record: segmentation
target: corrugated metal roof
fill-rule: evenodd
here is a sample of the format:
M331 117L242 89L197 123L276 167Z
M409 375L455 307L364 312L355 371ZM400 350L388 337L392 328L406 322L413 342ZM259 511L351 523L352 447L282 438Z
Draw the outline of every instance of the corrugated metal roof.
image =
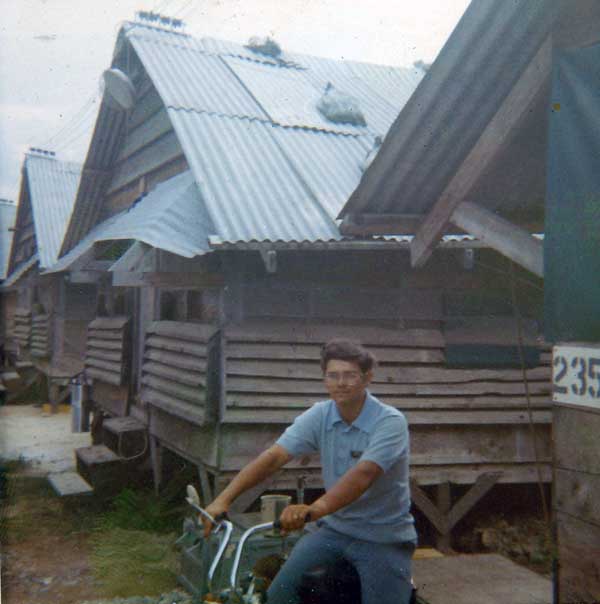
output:
M333 123L325 118L317 109L317 105L324 91L326 82L316 85L307 75L306 70L272 66L231 57L223 59L260 104L272 122L284 126L311 128L341 133L362 134L369 132L366 127L358 127L348 124Z
M41 268L49 267L56 262L62 241L72 212L81 173L81 166L75 163L60 161L51 157L32 154L27 154L25 161L25 173L27 178L32 209L38 254Z
M11 287L16 284L18 280L22 277L31 269L38 264L39 258L38 254L36 252L31 258L17 266L11 273L3 282L0 289L7 289Z
M311 242L307 241L293 242L264 242L258 241L224 242L217 236L211 236L209 240L211 248L223 250L251 250L256 251L266 249L271 249L277 251L293 251L298 250L313 251L317 250L346 251L397 249L409 250L413 236L382 236L369 239L346 239L331 241L323 241ZM444 249L471 248L486 248L490 246L469 235L461 235L459 236L444 236L440 243L440 248Z
M16 204L4 200L0 200L0 281L5 279L8 263L11 244L13 236L13 232L9 229L13 228L15 222L16 212Z
M436 202L508 94L549 34L556 12L556 0L515 0L508 2L493 0L478 0L471 4L430 69L398 116L373 163L344 209L343 214L376 213L425 214ZM492 206L505 194L497 187L490 186L486 189L492 196L480 201ZM543 122L534 137L544 136ZM530 159L524 154L518 161L526 163Z
M330 59L297 55L306 69L306 76L321 92L329 81L337 88L357 98L367 121L367 126L373 134L384 136L398 115L398 109L404 106L422 79L424 74L421 70L414 68L400 68L349 61L337 61Z
M153 31L151 36L144 28L138 28L128 35L146 70L166 106L226 115L268 119L268 117L244 86L242 86L234 73L220 57L206 54L198 43L190 43L184 47L173 43L172 38Z
M276 58L254 51L247 47L233 42L207 37L203 37L200 42L204 50L209 53L221 56L230 56L239 57L247 60L264 63L272 65L288 66L293 68L298 66L297 60L294 55L282 50L281 54Z
M215 231L203 203L194 176L189 171L178 175L162 183L128 209L113 216L96 226L76 246L49 269L46 273L58 272L66 269L92 247L96 243L104 241L133 239L178 255L191 258L209 251L208 238Z
M130 43L163 101L187 161L200 188L202 200L214 226L214 234L226 241L258 240L287 241L327 241L341 238L335 218L361 178L363 161L373 145L375 135L385 130L416 86L421 73L417 70L347 63L341 66L335 61L285 53L276 61L239 45L209 39L197 40L187 35L136 24L127 24L120 34L118 47ZM367 128L330 123L317 112L316 105L328 81L342 91L359 98L367 120ZM81 193L63 252L70 250L93 225L99 214L102 184L98 178L92 196ZM101 111L85 167L96 168L93 158L104 157L102 147L117 139L115 133L106 138L101 132L111 128L110 114ZM87 182L96 173L90 173L82 184L81 191L90 189ZM104 158L101 169L107 169Z
M258 240L311 241L340 239L340 234L334 219L361 175L360 165L368 149L368 140L314 131L284 128L266 123L173 110L168 110L191 168L195 175L217 234L225 241Z

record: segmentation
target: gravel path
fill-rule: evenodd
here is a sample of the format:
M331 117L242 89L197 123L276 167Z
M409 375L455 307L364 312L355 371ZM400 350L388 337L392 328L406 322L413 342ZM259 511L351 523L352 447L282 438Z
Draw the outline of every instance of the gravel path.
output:
M193 604L192 596L191 595L176 590L157 597L140 596L125 598L86 600L80 604Z

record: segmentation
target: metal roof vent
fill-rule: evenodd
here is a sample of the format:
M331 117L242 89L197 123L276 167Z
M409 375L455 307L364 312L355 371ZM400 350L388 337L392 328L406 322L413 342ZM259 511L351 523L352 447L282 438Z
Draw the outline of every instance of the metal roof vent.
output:
M278 58L281 54L282 50L278 43L270 37L251 37L246 46L247 48L256 53L273 58Z
M317 104L317 108L324 117L332 122L350 124L356 126L366 126L366 121L359 104L358 99L338 90L329 82L326 87L324 92Z
M376 136L372 148L368 152L363 161L361 165L362 172L365 172L370 166L382 145L383 140L381 136Z
M161 27L167 29L174 29L174 30L183 28L185 24L183 20L167 16L151 11L138 11L136 14L136 20L140 23L147 25Z
M35 147L30 147L27 154L32 155L48 157L55 157L56 153L53 151L51 151Z

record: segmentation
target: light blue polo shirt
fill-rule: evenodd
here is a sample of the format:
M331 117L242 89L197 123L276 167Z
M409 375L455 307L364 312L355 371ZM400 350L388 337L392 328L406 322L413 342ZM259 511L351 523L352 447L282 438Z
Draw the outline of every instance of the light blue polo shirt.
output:
M296 418L276 442L295 457L320 451L324 485L328 491L346 472L360 461L372 461L381 467L384 472L359 499L338 511L323 518L323 522L338 532L371 542L388 543L415 541L417 537L410 509L409 464L409 438L407 422L403 414L391 406L384 404L367 392L366 400L359 416L350 426L343 421L333 400L320 401Z

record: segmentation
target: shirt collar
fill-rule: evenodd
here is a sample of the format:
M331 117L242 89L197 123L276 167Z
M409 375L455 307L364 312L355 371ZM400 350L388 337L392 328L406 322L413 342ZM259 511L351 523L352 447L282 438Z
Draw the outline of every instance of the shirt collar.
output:
M351 425L365 432L370 434L373 428L373 421L375 417L376 406L373 398L367 389L364 404L360 414ZM341 416L334 400L331 400L330 412L327 419L326 430L331 430L336 423L345 423Z

